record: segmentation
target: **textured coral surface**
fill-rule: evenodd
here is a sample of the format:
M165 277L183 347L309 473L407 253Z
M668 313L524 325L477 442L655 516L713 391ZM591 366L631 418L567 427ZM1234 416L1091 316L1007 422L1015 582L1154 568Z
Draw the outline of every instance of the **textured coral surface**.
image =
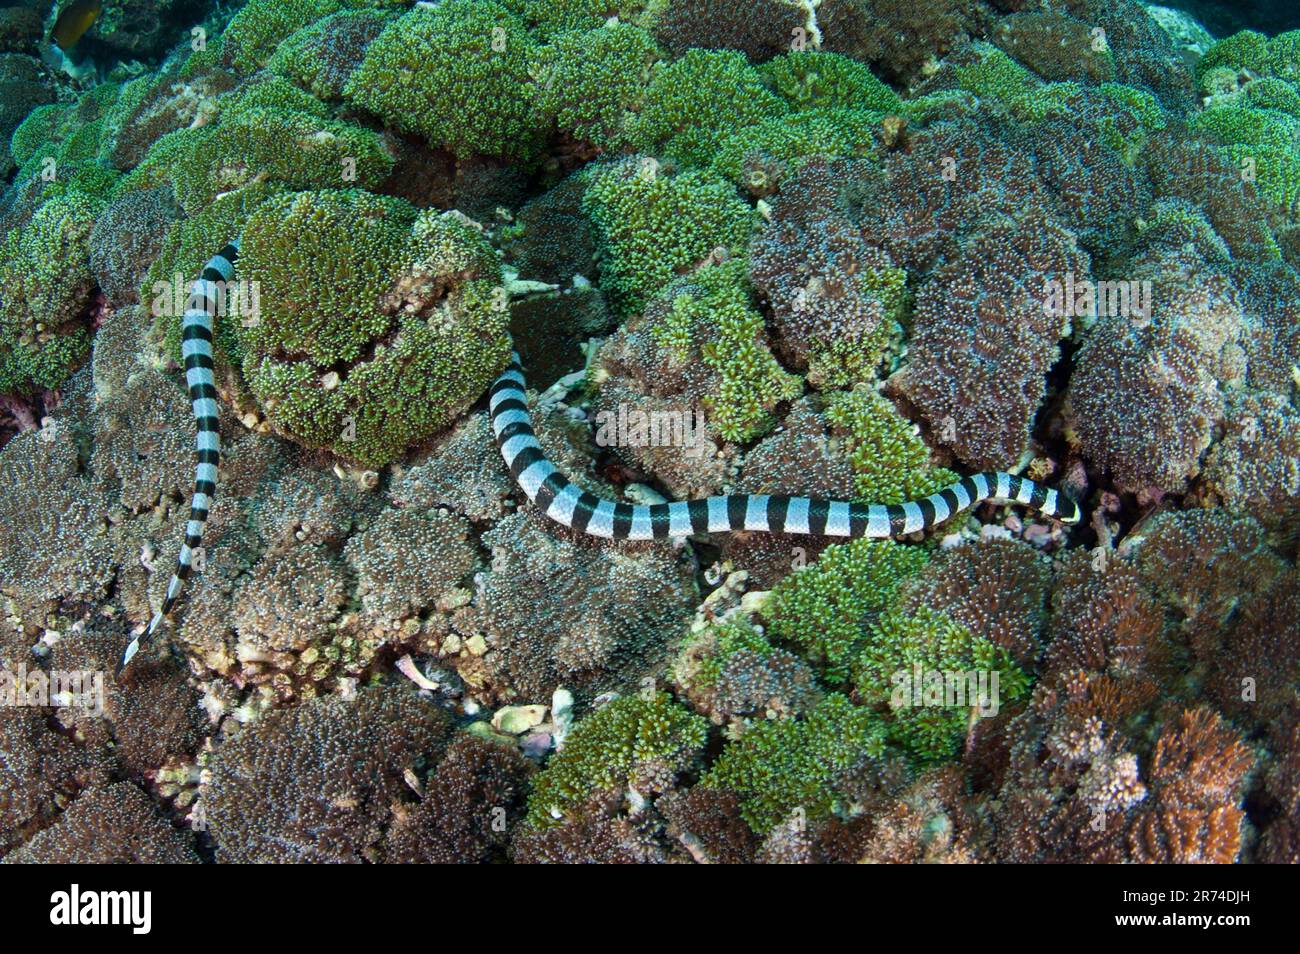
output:
M113 1L66 52L49 47L49 2L0 9L0 858L9 863L453 862L804 863L1296 863L1300 843L1300 31L1219 14L1205 20L1128 0L337 0ZM528 374L527 407L544 453L582 490L625 504L715 494L805 494L890 505L926 497L974 470L1009 470L1072 495L1084 510L1077 525L994 501L903 539L844 540L746 531L642 542L599 540L546 519L501 465L485 396L514 343ZM194 418L185 385L181 315L202 264L235 237L243 241L233 282L221 284L213 345L219 478L184 593L157 636L120 675L120 653L161 606L192 515Z

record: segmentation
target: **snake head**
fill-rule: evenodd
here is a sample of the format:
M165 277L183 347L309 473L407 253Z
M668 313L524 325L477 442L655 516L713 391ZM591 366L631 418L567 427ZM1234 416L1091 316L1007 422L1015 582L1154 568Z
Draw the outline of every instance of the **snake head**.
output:
M1079 523L1082 519L1082 510L1076 501L1068 494L1058 491L1057 510L1056 516L1063 524L1070 525Z

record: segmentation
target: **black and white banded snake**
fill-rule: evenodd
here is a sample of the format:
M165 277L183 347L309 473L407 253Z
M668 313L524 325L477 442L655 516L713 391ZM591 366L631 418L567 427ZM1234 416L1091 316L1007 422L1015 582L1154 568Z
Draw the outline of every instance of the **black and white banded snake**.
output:
M967 476L927 497L900 504L867 504L840 500L765 494L734 494L646 505L609 501L580 489L546 458L536 438L527 409L524 377L518 353L513 353L509 364L488 391L492 430L506 466L527 498L550 519L585 534L617 540L647 540L736 531L748 531L840 537L896 537L930 528L984 501L1024 504L1068 524L1079 522L1082 513L1072 498L1032 480L1003 472L984 472ZM152 638L169 614L193 568L194 552L201 546L203 527L215 495L220 449L213 356L213 330L219 297L217 284L231 281L240 248L235 240L210 260L192 287L182 322L182 356L197 430L195 480L184 540L162 604L144 631L131 639L120 665L125 668L145 640Z

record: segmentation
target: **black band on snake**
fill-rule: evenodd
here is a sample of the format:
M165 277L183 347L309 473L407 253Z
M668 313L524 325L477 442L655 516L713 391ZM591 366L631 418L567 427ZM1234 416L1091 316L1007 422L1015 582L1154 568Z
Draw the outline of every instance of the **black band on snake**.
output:
M1080 508L1069 496L1026 478L1003 472L986 472L969 475L925 498L899 504L874 504L811 497L757 494L732 494L650 505L636 505L603 499L582 490L547 460L535 436L528 413L523 372L517 352L489 391L492 430L507 468L528 499L550 519L572 529L598 537L621 540L646 540L735 531L878 538L895 537L928 529L984 501L1022 504L1068 524L1080 521ZM142 639L151 638L171 609L192 569L193 554L201 544L203 527L216 487L219 446L213 367L212 333L217 297L213 283L231 280L238 252L238 242L233 242L212 259L192 288L190 302L183 319L183 356L197 429L195 485L185 540L162 606L143 633L131 641L122 661L124 667L138 650Z

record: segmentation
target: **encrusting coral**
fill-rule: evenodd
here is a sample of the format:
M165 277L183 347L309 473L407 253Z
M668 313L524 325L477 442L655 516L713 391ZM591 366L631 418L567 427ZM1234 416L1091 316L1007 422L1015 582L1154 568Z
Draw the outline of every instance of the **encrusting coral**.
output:
M476 153L527 159L537 146L539 105L529 70L535 43L521 21L497 3L450 0L435 7L417 7L386 27L369 45L362 60L345 85L344 94L354 104L374 114L401 131L420 134L433 146L445 146L461 157ZM476 102L477 108L464 110L465 102Z
M595 225L602 285L618 307L630 314L641 310L650 296L676 275L690 271L718 251L744 247L753 225L753 212L723 179L697 169L672 173L651 156L637 156L593 168L583 195L583 209Z
M869 710L852 706L843 696L832 694L801 718L758 723L726 749L700 784L733 792L739 796L739 813L756 833L766 834L797 810L807 820L817 820L830 814L837 800L836 777L858 767L860 762L878 757L883 751L883 727Z
M268 68L285 76L319 99L326 101L339 101L344 98L348 80L359 66L371 42L379 36L394 17L387 11L366 9L340 11L309 23L287 37L277 48L267 64Z
M62 384L71 370L87 357L92 333L86 318L95 283L90 267L90 240L102 203L76 192L44 202L26 225L12 230L0 248L0 392L16 392L55 388Z
M537 700L566 685L595 695L619 685L631 685L654 672L667 656L666 641L687 621L696 598L690 565L664 544L627 544L617 553L593 546L589 538L555 533L535 515L519 513L503 519L481 539L490 550L490 569L476 578L474 602L455 610L451 618L452 634L441 642L441 653L450 654L461 677L485 693L504 699Z
M440 761L431 769L418 806L398 806L384 846L384 859L390 863L472 864L503 860L511 832L523 815L526 786L532 771L532 764L513 747L460 732L448 746Z
M818 691L815 676L810 666L793 652L773 647L760 629L742 620L705 627L685 645L673 665L672 676L674 684L692 707L719 723L739 718L777 714L786 715L803 711L817 699Z
M225 743L210 764L211 777L199 801L221 856L228 861L257 862L293 860L337 861L378 860L402 792L410 793L402 772L419 768L443 749L451 727L446 714L398 691L363 690L352 703L338 696L269 715Z
M758 291L768 300L773 312L773 326L783 355L796 366L807 369L809 382L818 387L836 387L870 379L889 342L899 333L898 325L906 295L906 273L894 264L887 252L869 243L843 208L843 175L852 176L852 168L811 160L775 199L769 222L757 231L751 247L751 274Z
M647 802L676 788L678 776L695 765L706 739L706 721L677 704L664 692L651 692L645 695L617 698L596 711L576 726L564 748L534 780L525 821L516 837L514 849L516 860L551 857L569 831L579 838L585 826L606 827L617 820L632 826Z
M91 602L104 591L113 574L108 535L103 520L104 502L89 481L81 474L75 435L67 425L54 423L39 431L28 431L12 439L0 452L0 478L6 491L0 498L0 524L3 541L0 551L0 589L24 611L38 615L46 607L66 599Z
M0 708L0 856L16 862L364 861L429 863L1292 862L1300 856L1298 667L1300 484L1300 35L1241 32L1218 40L1132 0L735 0L443 0L251 0L238 5L114 4L69 70L41 63L42 23L21 6L0 11L0 648L4 673L102 675L102 710L61 694ZM542 450L579 490L625 508L712 494L733 494L725 526L707 506L668 540L601 540L556 517L573 496L529 499L494 445L523 406ZM777 532L769 502L804 495L920 511L923 531L853 541ZM115 673L122 649L159 611L192 519L194 399L211 399L221 458L183 595L130 667ZM234 239L240 254L214 314L211 392L187 395L183 312L205 262ZM1084 519L1067 525L990 498L943 520L962 473L998 467L1079 500ZM487 395L514 347L533 390L504 403Z
M67 809L56 823L4 858L5 863L50 864L177 864L196 863L200 860L191 845L167 823L144 792L129 782L120 782L83 794Z
M449 214L417 214L403 202L352 190L342 192L292 193L260 205L245 226L241 263L243 280L257 284L264 299L255 317L239 316L245 376L275 428L312 447L329 447L341 456L373 466L391 461L405 448L440 429L477 397L506 360L506 317L498 262L473 225Z

